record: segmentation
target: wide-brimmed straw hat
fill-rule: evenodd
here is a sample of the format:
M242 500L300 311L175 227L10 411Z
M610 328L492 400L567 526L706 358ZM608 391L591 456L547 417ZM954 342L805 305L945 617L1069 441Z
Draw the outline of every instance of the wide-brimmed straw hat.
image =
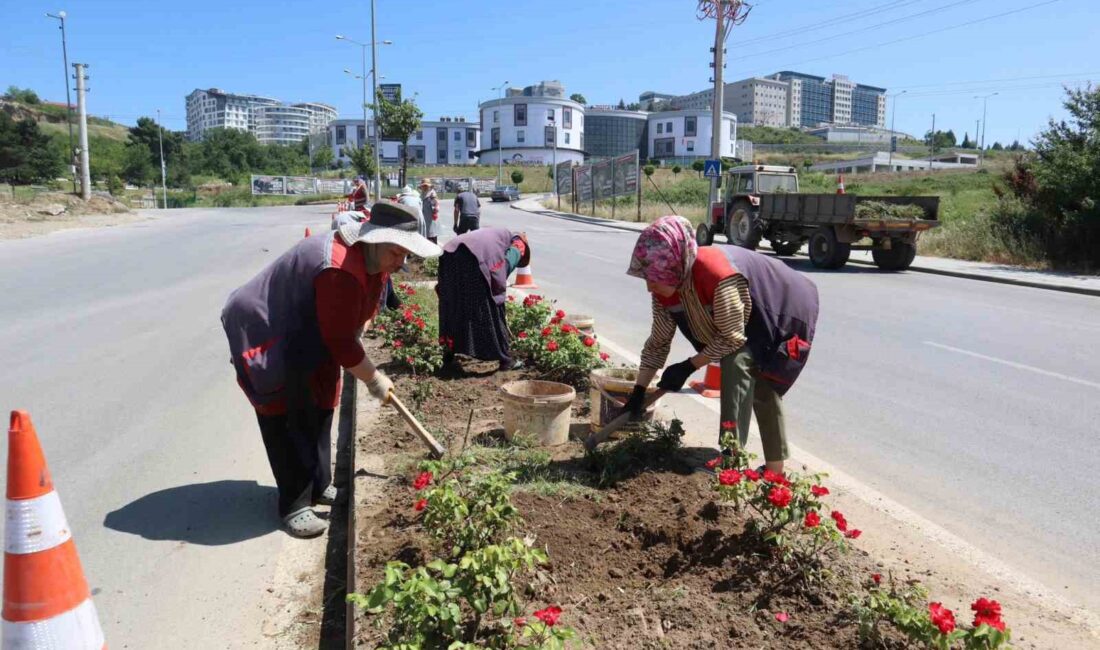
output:
M418 233L418 220L415 211L409 206L387 202L377 202L371 208L370 221L359 224L352 222L343 223L338 226L338 234L344 243L349 246L362 242L371 244L388 243L399 245L407 250L412 254L422 258L437 257L442 254L442 249Z
M419 187L432 187L433 185L430 179L429 178L426 178L422 179L418 186Z

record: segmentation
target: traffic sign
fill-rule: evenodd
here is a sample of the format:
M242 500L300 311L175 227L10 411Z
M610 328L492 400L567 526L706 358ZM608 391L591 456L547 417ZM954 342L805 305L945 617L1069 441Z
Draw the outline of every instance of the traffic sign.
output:
M704 160L704 177L709 178L719 178L721 175L721 160Z

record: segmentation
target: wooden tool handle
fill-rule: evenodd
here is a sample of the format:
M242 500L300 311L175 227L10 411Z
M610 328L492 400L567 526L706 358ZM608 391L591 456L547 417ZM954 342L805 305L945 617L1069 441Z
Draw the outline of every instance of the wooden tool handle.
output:
M624 412L613 419L598 431L589 435L584 444L588 451L592 450L601 443L607 440L610 435L629 422L631 416L631 412ZM658 390L647 397L643 406L643 411L662 397L668 391L662 390Z
M420 423L412 414L396 395L391 391L389 395L388 401L399 413L426 446L429 447L433 457L437 459L442 457L446 452L446 448L433 437Z

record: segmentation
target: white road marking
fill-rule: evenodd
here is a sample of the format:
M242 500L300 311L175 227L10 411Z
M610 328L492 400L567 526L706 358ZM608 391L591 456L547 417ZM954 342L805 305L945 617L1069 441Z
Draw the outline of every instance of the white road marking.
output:
M573 251L573 254L604 262L613 264L618 263L618 261L588 253L581 251Z
M950 351L1022 370L1026 370L1038 374L1067 381L1097 389L1100 389L1100 383L1074 377L1024 364L1019 363L974 352L930 341L923 341L926 345Z

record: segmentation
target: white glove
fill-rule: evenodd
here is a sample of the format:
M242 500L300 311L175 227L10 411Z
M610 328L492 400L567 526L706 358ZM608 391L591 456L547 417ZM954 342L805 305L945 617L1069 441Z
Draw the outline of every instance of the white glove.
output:
M376 370L374 375L369 381L365 382L371 396L379 400L384 404L388 402L390 394L393 388L393 382L383 373L379 370Z

